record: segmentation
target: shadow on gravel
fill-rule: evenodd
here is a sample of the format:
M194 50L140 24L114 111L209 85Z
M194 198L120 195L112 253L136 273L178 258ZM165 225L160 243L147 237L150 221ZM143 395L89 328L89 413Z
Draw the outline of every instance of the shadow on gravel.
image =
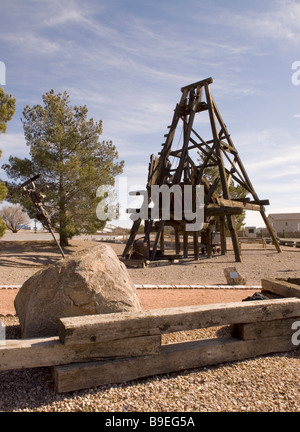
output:
M0 266L7 267L18 267L25 268L36 267L38 268L53 264L62 258L62 257L58 248L54 241L42 242L37 241L27 242L12 242L2 241L0 244ZM65 254L67 255L72 252L72 246L65 248Z

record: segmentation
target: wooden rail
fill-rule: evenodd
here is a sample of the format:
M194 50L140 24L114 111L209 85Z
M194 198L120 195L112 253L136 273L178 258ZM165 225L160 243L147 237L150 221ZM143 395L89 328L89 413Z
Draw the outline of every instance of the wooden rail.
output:
M59 334L62 343L66 345L75 345L93 342L104 342L122 338L128 338L153 335L159 333L163 334L196 329L219 326L243 322L261 322L291 317L300 316L300 300L295 298L276 300L266 300L262 302L238 302L221 304L178 307L159 309L142 312L118 313L101 315L81 316L60 319Z

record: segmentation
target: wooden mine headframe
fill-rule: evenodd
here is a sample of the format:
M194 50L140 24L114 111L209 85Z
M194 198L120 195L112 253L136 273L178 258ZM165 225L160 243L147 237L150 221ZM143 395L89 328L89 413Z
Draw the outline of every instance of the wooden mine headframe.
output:
M191 222L186 220L184 216L179 220L175 220L171 213L169 220L164 220L160 217L156 220L152 220L150 209L148 216L144 217L145 223L145 233L144 242L149 244L151 231L156 233L154 242L149 258L152 260L156 259L158 246L162 241L164 228L171 225L175 231L176 252L179 253L180 247L179 236L183 235L185 255L187 252L187 236L192 234L194 243L194 257L198 259L199 249L199 235L205 235L208 256L211 254L211 236L212 228L218 220L221 242L221 254L226 254L226 239L225 230L226 222L230 232L236 262L242 261L240 246L234 216L240 214L245 210L259 211L274 245L278 252L282 252L266 216L264 206L269 204L269 200L260 200L257 195L244 167L234 144L213 98L210 89L213 79L209 78L183 87L180 101L176 106L171 124L161 151L158 156L151 155L149 167L147 186L147 206L151 201L151 186L174 185L189 185L194 187L201 184L204 188L204 222L201 231L187 232L187 224ZM123 257L128 257L142 221L141 216L134 221L129 238L123 253ZM243 188L249 197L236 199L232 197L230 191L230 185L232 181ZM218 173L212 184L205 176L205 168L214 167L214 171ZM182 139L180 148L173 148L176 144L175 135L182 124ZM209 126L210 139L204 139L199 129L205 129ZM206 114L208 119L197 124L198 116Z

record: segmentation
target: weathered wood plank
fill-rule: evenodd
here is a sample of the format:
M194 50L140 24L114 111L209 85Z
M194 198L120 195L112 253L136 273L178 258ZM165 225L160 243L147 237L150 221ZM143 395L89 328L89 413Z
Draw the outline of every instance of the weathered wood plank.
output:
M295 349L289 337L266 338L262 340L247 341L243 341L229 337L216 339L187 342L162 346L162 353L157 355L127 359L121 359L89 363L81 363L54 367L53 373L57 392L61 393L78 390L91 387L109 384L127 382L136 379L173 372L178 372L187 369L191 369L226 362L236 361L276 352L283 352Z
M200 87L207 83L208 84L214 83L213 82L213 78L211 77L208 78L194 83L193 83L183 87L181 89L182 93L185 90L189 90L198 87Z
M204 209L204 213L205 217L211 216L228 215L235 215L242 214L243 210L242 208L238 207L232 207L220 206L216 204L207 204Z
M235 324L231 326L231 332L232 336L236 337L243 340L258 339L262 338L280 336L289 335L291 336L295 331L291 327L294 322L300 320L300 316L299 318L294 317L294 318L262 322L242 324Z
M261 207L260 205L250 203L246 202L236 201L234 199L230 200L228 199L220 198L219 197L218 202L221 206L237 208L241 208L244 210L260 211Z
M159 309L142 312L129 312L110 314L72 317L60 319L58 328L61 341L65 344L78 344L90 341L102 341L130 337L150 335L157 332L164 333L196 329L229 324L264 321L300 316L300 299L277 299L273 300L239 302L223 304L203 305Z
M130 338L101 343L92 343L66 346L61 343L58 337L40 339L14 340L7 340L0 343L0 370L7 370L24 368L45 367L51 366L111 357L142 356L140 355L158 354L161 350L161 335L153 335L153 336Z
M276 294L280 295L284 297L295 297L300 298L300 286L298 286L292 283L285 281L278 280L272 279L262 279L261 283L262 285L262 289L264 290L268 290Z

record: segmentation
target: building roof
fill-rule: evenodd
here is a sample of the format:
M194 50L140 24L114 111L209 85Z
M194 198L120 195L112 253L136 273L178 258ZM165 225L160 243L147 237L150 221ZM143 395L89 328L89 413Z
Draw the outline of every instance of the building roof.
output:
M269 214L269 216L267 217L274 219L272 220L277 220L279 221L284 220L282 221L289 220L300 220L300 213L277 213L275 214Z

